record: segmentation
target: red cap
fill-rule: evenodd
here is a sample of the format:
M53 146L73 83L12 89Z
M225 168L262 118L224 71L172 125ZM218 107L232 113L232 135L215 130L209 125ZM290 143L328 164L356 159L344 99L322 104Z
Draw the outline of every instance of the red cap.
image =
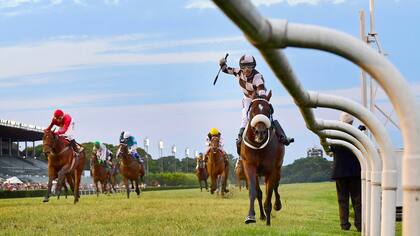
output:
M57 117L61 117L65 114L64 113L62 110L58 109L54 112L54 117L59 118Z

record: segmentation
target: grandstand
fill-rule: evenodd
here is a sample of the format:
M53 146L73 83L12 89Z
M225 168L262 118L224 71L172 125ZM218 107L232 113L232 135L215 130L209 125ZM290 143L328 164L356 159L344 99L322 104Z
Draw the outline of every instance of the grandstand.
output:
M35 141L41 141L43 137L43 129L37 126L25 124L10 120L0 120L0 177L6 178L12 176L16 176L27 181L33 181L32 177L46 177L47 173L47 163L41 160L37 160L35 156ZM28 153L28 143L32 143L32 153ZM19 146L24 143L25 150L20 152Z

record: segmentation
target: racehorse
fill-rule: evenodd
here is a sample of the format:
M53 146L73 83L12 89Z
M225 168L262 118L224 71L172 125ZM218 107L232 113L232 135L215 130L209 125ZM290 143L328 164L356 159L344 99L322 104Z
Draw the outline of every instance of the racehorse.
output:
M127 198L129 198L130 190L130 189L128 181L129 179L131 183L133 186L133 181L135 185L135 190L139 198L140 194L139 183L142 179L144 175L144 166L142 165L132 157L128 150L128 145L123 143L118 146L120 147L119 148L117 154L117 158L119 159L120 163L120 172L122 175L124 179L124 183L126 187L127 193Z
M204 182L204 186L207 191L208 191L208 182L207 184L208 175L206 167L204 160L200 159L197 159L197 163L198 167L196 171L196 175L198 179L200 187L201 192L203 188L202 182L203 184Z
M45 130L43 138L43 151L48 158L48 175L49 177L47 193L43 201L48 203L51 193L52 181L57 178L56 193L59 196L61 192L61 188L64 184L64 178L66 178L74 195L74 203L78 203L80 196L79 192L81 175L84 168L85 154L83 150L77 155L69 144L68 140L61 136L55 135L51 130Z
M98 182L102 183L101 184L101 189L104 194L106 192L109 193L111 192L111 189L108 190L108 184L110 184L110 179L111 175L110 174L110 170L106 168L103 164L100 164L97 155L95 151L93 151L91 157L91 162L90 167L91 165L91 171L94 184L95 184L97 196L99 196L99 191Z
M247 125L243 134L240 152L243 162L245 174L249 187L249 211L245 221L246 224L256 222L254 207L255 198L257 197L259 204L261 216L260 217L261 221L266 219L266 225L271 225L271 215L272 205L271 200L274 189L275 197L274 209L278 212L281 208L281 203L280 196L277 190L279 184L281 171L285 150L284 146L276 134L274 128L271 126L273 109L269 101L271 97L271 90L267 97L258 97L254 94L248 113L250 122ZM264 212L262 208L262 192L259 186L259 180L258 176L264 176L266 197L264 203Z
M115 187L117 183L117 176L119 173L119 161L117 160L112 160L112 158L111 159L110 179L110 182L111 188L115 194L116 190Z
M212 136L210 143L210 148L205 157L205 161L207 162L207 170L208 174L211 178L211 184L210 193L213 194L217 187L217 183L219 182L219 187L221 181L221 191L222 197L226 191L228 192L226 188L227 179L229 174L229 167L228 163L225 163L225 159L223 151L220 148L220 138L217 136Z
M241 159L239 159L235 168L236 181L240 191L241 191L242 185L242 180L245 181L245 185L248 190L248 185L246 181L246 177L244 171L243 164Z

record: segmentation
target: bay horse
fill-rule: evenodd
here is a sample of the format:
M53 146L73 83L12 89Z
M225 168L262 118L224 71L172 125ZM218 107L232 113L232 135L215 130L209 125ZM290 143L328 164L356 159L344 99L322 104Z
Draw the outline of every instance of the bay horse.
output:
M83 172L85 160L85 154L83 150L77 155L69 144L68 140L61 136L56 135L50 130L45 130L43 138L43 151L46 155L48 159L48 175L49 179L47 192L43 202L48 202L51 194L52 181L57 178L56 193L59 197L62 186L65 185L64 180L66 178L74 195L74 203L78 203L80 196L79 190L82 172Z
M224 152L220 148L220 138L217 136L212 136L210 143L210 147L205 157L205 161L207 162L207 172L211 179L211 184L210 193L213 194L217 187L221 184L221 192L222 196L228 191L226 188L227 179L229 174L229 165L225 161Z
M238 159L237 161L237 165L235 167L235 171L236 181L240 191L241 191L242 185L242 181L245 181L245 185L248 190L248 185L246 181L246 177L244 171L242 160L243 159Z
M98 182L102 183L101 184L101 189L103 193L110 193L111 189L108 190L108 184L110 184L110 180L111 176L110 170L106 168L103 164L100 164L97 155L95 151L93 151L91 157L91 165L90 163L92 176L96 189L96 193L98 197L99 195L99 189Z
M203 184L204 182L204 186L207 191L208 191L208 185L207 181L208 177L207 169L205 163L203 159L197 159L197 163L198 167L196 171L196 176L197 176L200 187L201 192L203 188L202 182Z
M129 198L130 191L130 187L128 181L129 179L131 183L133 186L133 181L135 185L135 193L136 191L138 198L140 195L139 182L141 181L143 177L145 172L144 170L144 166L142 165L132 157L128 150L128 145L123 143L121 143L118 148L117 157L119 160L120 173L122 174L126 188L127 192L127 198Z
M245 129L242 139L240 151L240 156L242 157L245 174L249 187L249 211L245 221L246 224L252 223L256 222L254 207L255 198L257 197L260 209L260 220L266 220L266 225L271 225L271 215L272 205L271 201L273 190L275 194L275 199L274 210L279 211L282 206L278 189L285 150L284 144L281 143L279 138L275 133L275 129L271 126L273 109L269 101L271 97L271 90L266 97L258 97L254 94L248 111L249 121ZM259 176L264 176L266 197L264 203L264 212L262 208L262 192L259 186Z

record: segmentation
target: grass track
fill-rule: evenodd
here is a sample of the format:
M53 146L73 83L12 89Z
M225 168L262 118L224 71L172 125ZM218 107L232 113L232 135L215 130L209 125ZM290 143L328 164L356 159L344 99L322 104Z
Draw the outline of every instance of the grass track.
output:
M112 196L82 196L80 203L74 206L72 197L58 200L52 197L49 203L42 203L42 198L6 199L0 199L0 235L359 235L353 226L348 232L341 231L339 226L338 209L334 183L316 183L314 184L296 184L280 185L280 192L284 208L279 212L274 212L271 227L266 227L264 222L257 220L257 224L247 225L243 224L248 208L248 196L247 191L239 192L237 188L230 187L231 192L227 198L221 198L206 192L201 192L197 189L144 192L140 198L134 197L127 200L124 193ZM401 235L401 223L397 223L398 235ZM256 204L257 217L259 217L258 205Z

